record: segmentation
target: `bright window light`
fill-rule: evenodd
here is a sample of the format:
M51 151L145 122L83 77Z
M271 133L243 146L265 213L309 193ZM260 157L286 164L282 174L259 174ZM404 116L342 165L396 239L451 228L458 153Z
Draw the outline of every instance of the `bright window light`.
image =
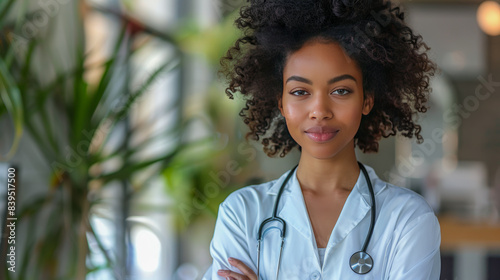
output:
M152 272L158 269L160 261L161 255L161 245L160 241L156 235L149 230L143 227L134 227L131 232L132 242L134 248L135 256L135 262L140 270L147 272Z

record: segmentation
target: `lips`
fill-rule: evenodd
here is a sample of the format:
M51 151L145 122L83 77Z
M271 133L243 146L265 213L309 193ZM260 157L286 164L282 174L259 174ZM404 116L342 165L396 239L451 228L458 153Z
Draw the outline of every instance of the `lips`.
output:
M306 135L313 141L321 143L322 142L326 142L332 139L336 136L339 131L340 130L334 127L322 126L315 126L309 128L305 131Z

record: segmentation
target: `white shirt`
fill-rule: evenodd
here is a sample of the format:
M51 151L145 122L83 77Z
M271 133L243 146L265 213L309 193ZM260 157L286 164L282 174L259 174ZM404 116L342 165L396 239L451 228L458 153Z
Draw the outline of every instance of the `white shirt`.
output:
M287 229L279 275L279 279L364 279L417 280L440 279L440 243L441 239L439 223L431 208L422 197L410 190L394 186L379 179L371 167L366 167L374 189L376 202L376 220L372 238L366 251L373 259L373 268L369 273L362 275L354 274L349 265L349 260L352 254L361 250L369 229L371 208L369 190L362 172L347 199L327 244L322 266L320 261L316 243L300 186L294 173L284 189L278 208L278 216L286 221ZM259 227L262 221L271 216L278 192L288 172L278 179L267 183L245 187L230 194L220 206L213 238L210 247L213 263L202 279L225 279L217 275L218 269L229 269L242 273L227 262L228 256L241 260L257 273L257 238ZM281 241L278 230L269 230L262 241L260 267L261 279L271 280L275 278Z
M318 248L318 254L321 268L323 265L325 252L326 250L326 248Z

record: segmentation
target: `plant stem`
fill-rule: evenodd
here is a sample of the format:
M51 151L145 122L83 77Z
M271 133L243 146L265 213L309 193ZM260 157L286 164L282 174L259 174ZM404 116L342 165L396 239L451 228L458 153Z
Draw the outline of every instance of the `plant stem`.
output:
M86 232L87 234L88 224L87 220L89 213L89 203L87 200L87 195L85 190L85 194L82 197L82 211L80 223L78 243L78 251L77 266L76 279L85 280L87 273L86 259L88 255L88 242Z

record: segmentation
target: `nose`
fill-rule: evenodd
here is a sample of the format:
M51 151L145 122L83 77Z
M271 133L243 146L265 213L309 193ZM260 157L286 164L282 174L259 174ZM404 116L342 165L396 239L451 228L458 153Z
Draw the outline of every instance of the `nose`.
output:
M319 120L329 119L333 118L333 111L329 103L328 96L318 95L311 99L312 103L310 109L309 117L312 119Z

